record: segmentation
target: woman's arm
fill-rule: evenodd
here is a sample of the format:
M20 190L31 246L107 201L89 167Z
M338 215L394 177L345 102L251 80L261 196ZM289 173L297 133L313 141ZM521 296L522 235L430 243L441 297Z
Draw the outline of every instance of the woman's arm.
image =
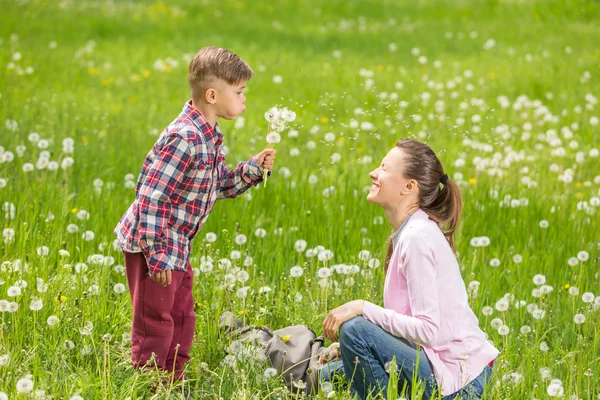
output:
M398 263L391 272L403 275L407 282L409 302L412 316L404 315L390 309L385 309L372 303L365 301L363 308L363 317L377 324L387 331L396 336L427 346L435 345L440 326L440 313L436 279L437 273L433 250L425 233L411 230L405 234L399 247L400 255L393 259Z

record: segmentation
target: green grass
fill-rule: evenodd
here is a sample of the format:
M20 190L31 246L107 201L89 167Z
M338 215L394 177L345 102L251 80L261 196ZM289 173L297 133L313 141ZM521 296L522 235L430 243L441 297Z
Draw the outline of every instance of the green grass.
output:
M279 327L303 323L318 331L328 310L349 300L364 299L382 303L382 267L371 271L357 256L363 249L382 259L390 229L380 208L366 201L367 175L400 137L421 138L434 148L451 178L461 182L465 206L457 243L465 283L480 281L479 293L470 302L488 336L502 352L495 370L489 399L546 398L551 378L561 379L566 398L597 399L600 392L598 306L581 301L584 291L600 295L600 227L596 199L600 197L600 162L590 151L599 147L600 126L592 123L600 114L595 98L600 97L600 5L594 1L377 1L180 2L0 1L0 146L15 157L0 164L0 178L8 181L0 191L0 230L15 230L12 243L0 242L0 298L18 303L18 311L1 313L0 355L9 354L8 364L0 367L0 392L17 399L16 381L30 374L36 388L55 398L135 398L147 396L156 377L132 369L124 336L130 330L131 308L128 295L114 293L113 285L127 281L115 265L123 265L122 253L114 250L112 230L136 194L124 185L126 173L136 176L159 131L177 116L188 97L186 55L208 45L224 46L240 54L257 72L249 84L244 128L235 129L234 122L222 122L230 166L264 149L267 124L262 113L277 103L297 111L298 138L282 137L273 176L267 184L235 200L219 202L194 244L193 265L198 268L200 256L227 257L233 248L253 257L249 283L253 291L243 303L232 291L218 290L224 271L196 277L194 293L198 305L197 339L187 374L196 398L288 398L277 379L264 380L264 364L238 364L236 371L222 365L226 341L218 336L216 317L222 310L242 311L247 322ZM324 265L293 250L298 239L330 249L336 254L330 264L358 264L368 272L354 275L355 285L345 286L346 276L333 274L331 283L342 290L320 290L316 271ZM42 150L27 140L32 131L49 141L50 160L61 162L63 138L74 139L74 164L70 169L22 171L24 163L36 163ZM482 310L507 294L515 296L508 310L484 317ZM543 274L554 291L539 298L533 296L535 274ZM547 312L540 321L514 303L520 299ZM155 61L170 57L179 63L168 72L154 69ZM114 258L114 265L98 265L87 259L95 253ZM20 296L9 298L7 290L21 279L27 283ZM472 248L470 240L479 236L488 236L492 243L486 248ZM511 330L503 337L490 324L498 316ZM527 201L527 206L500 206L506 195ZM301 279L290 278L289 269L296 264L307 267ZM567 261L584 250L590 258L571 267ZM237 232L247 235L248 243L240 250L233 240ZM352 120L374 124L371 132L354 128ZM206 232L215 232L219 239L210 247L203 240ZM39 312L28 309L34 296L44 303ZM14 204L14 218L5 218L4 203ZM36 291L36 277L49 285L45 293ZM569 168L573 179L569 184L557 179ZM89 320L94 324L90 336L79 333ZM253 234L259 226L269 233L262 240ZM45 322L53 314L61 321L52 328ZM415 48L428 59L423 65L412 52ZM90 219L77 219L77 210L88 210ZM334 143L323 141L327 131L337 135ZM506 95L511 107L502 108L498 97ZM510 384L511 373L521 374L522 382ZM587 319L579 326L572 321L580 312ZM94 231L94 240L82 240L83 231ZM87 272L75 272L77 263L88 263ZM360 73L361 69L372 71L371 84ZM333 152L342 155L338 164L329 162ZM39 246L48 246L48 256L38 256ZM550 368L550 379L541 377L540 368ZM263 285L274 289L267 295L257 293ZM292 172L287 180L279 173L284 166ZM78 225L78 233L67 233L68 224ZM298 158L288 155L292 147L301 150ZM283 84L273 84L273 75L283 76ZM523 325L531 325L531 333L519 334ZM579 288L579 295L570 296L568 287ZM326 198L322 191L332 186L336 189ZM27 146L21 158L16 152L19 145ZM351 398L338 387L337 398ZM489 38L495 40L494 47L483 49ZM98 285L98 294L89 294L91 284ZM541 219L550 222L547 230L539 227ZM444 105L443 116L435 104L440 99ZM317 184L308 184L310 174L318 177ZM500 259L500 267L489 266L493 258ZM522 254L522 263L514 263L513 255ZM552 117L544 121L541 105ZM540 351L540 342L546 342L550 350ZM307 141L315 141L316 149L307 149ZM18 74L31 65L33 74ZM590 212L578 209L585 200ZM104 183L98 193L94 181ZM507 126L505 136L496 128ZM485 150L471 143L490 145ZM552 143L553 130L560 142Z

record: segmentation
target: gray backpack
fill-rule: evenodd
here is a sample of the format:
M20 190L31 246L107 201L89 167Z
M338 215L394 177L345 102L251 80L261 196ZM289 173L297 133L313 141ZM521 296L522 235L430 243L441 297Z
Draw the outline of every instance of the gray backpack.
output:
M318 372L322 365L318 361L320 356L327 351L323 346L324 340L322 336L317 337L311 329L302 325L290 326L274 331L264 326L246 326L230 312L226 311L219 318L219 327L230 339L242 342L253 342L259 345L265 356L271 364L284 379L288 388L294 393L302 392L310 395L318 392Z

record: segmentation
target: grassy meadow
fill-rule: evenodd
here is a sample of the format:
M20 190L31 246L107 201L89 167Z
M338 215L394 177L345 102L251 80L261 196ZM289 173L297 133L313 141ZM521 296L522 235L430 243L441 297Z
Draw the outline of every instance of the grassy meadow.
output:
M391 229L380 208L366 201L370 173L399 138L408 137L424 141L436 151L448 175L461 185L465 205L457 238L460 263L472 306L490 340L501 350L487 399L600 399L600 104L600 4L596 1L538 1L518 0L474 1L338 1L296 0L265 1L201 0L196 1L0 0L0 365L0 399L74 399L180 398L183 387L169 384L154 394L151 387L161 378L132 369L129 356L131 313L122 253L114 244L113 228L135 197L135 183L143 161L162 129L178 115L188 97L187 66L193 54L203 46L216 45L235 51L251 65L257 75L248 82L246 113L235 121L222 121L229 167L265 149L266 111L277 104L295 111L298 117L282 135L271 179L234 200L220 201L194 242L192 262L195 269L196 337L187 373L193 399L295 399L277 377L265 377L266 363L247 357L225 361L227 342L218 332L217 315L229 309L250 324L265 324L275 328L304 323L319 333L327 311L355 298L382 303L383 257ZM320 398L351 399L343 385L319 393ZM293 266L301 266L302 276L289 275ZM318 256L326 250L333 252L333 259Z

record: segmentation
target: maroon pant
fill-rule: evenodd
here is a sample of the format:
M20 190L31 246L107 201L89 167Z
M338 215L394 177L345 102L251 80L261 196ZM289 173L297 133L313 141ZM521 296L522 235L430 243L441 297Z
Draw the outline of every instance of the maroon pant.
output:
M189 262L185 272L172 270L172 283L164 288L149 277L147 263L142 253L132 253L124 252L128 284L133 307L132 338L132 361L134 366L141 368L147 365L156 366L168 372L173 372L176 380L183 379L183 366L190 359L189 352L195 331L195 321L194 304L192 294L193 271Z

